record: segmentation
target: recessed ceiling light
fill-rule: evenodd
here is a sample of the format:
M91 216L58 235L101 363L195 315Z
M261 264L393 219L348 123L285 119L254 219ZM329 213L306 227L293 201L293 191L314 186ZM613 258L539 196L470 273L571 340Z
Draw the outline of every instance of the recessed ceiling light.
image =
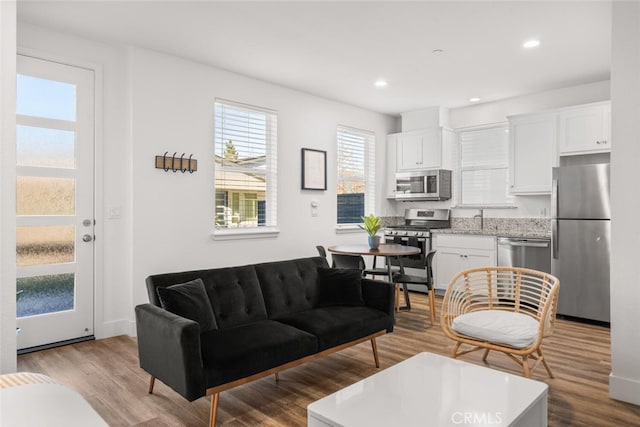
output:
M531 39L522 44L524 48L534 48L539 46L540 45L540 41L536 39Z
M437 55L443 54L444 52L444 50L442 49L434 49L433 51L432 49L432 54Z
M471 97L473 98L469 98L469 102L476 102L480 101L480 98L476 97Z
M387 86L387 82L386 81L382 79L379 79L375 81L374 86L378 88L383 88Z

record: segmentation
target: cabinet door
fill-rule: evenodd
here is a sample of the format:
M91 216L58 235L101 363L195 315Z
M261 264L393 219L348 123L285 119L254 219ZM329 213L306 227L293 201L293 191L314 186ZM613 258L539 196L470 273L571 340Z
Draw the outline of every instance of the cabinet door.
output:
M430 128L414 132L397 134L397 171L421 169L437 169L441 167L442 163L442 152L441 129L439 128Z
M396 183L395 176L397 164L396 160L397 144L397 134L392 134L387 136L386 143L386 178L385 182L386 186L385 190L387 199L395 199L396 187Z
M610 151L610 132L609 128L610 116L610 103L605 103L569 109L560 113L560 154L580 154Z
M551 177L552 167L557 166L556 144L557 138L557 114L544 114L546 115L524 116L510 119L510 194L551 194Z
M421 169L423 160L423 135L418 133L413 133L409 134L399 134L397 137L397 169L400 171L404 170Z
M446 290L450 281L456 274L465 269L465 265L463 254L457 249L442 247L438 247L435 257L435 268L436 288Z
M423 131L422 134L422 153L421 168L428 169L437 169L441 167L442 163L442 149L441 132L440 128L431 128Z

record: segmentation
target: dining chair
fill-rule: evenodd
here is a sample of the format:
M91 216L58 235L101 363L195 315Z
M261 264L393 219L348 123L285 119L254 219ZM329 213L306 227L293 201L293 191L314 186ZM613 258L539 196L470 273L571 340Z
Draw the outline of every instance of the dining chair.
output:
M387 266L381 267L376 267L377 260L377 256L373 256L373 262L371 268L365 268L363 271L363 276L372 276L373 280L378 276L384 276L389 277L389 270ZM392 274L399 271L399 267L392 267Z
M392 281L395 285L396 299L396 310L398 310L399 302L399 292L401 283L405 287L409 284L426 286L428 294L430 311L430 321L432 325L435 323L435 315L436 309L435 304L433 272L432 265L434 256L437 250L430 250L426 255L424 269L425 267L426 276L418 276L406 274L402 271L393 274Z
M334 252L331 256L332 260L331 267L333 268L346 269L356 269L362 271L364 270L366 265L363 257L359 255L336 254ZM319 245L316 248L320 256L327 258L326 250L323 246Z

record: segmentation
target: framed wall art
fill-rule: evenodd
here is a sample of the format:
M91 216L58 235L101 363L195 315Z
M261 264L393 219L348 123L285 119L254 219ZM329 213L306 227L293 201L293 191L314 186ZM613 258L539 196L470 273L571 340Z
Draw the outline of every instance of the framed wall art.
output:
M327 174L326 151L305 148L301 148L301 155L302 170L301 179L301 188L304 190L327 190Z

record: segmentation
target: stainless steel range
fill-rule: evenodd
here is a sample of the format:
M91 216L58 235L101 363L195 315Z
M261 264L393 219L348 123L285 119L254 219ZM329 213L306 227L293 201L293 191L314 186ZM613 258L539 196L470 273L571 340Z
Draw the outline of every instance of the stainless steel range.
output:
M431 248L431 229L450 228L450 211L447 209L406 209L404 217L405 224L389 227L384 229L385 242L390 243L397 243L409 246L413 246L421 248L422 252L418 255L406 257L403 262L405 267L424 269L425 255ZM396 261L391 263L397 265Z

